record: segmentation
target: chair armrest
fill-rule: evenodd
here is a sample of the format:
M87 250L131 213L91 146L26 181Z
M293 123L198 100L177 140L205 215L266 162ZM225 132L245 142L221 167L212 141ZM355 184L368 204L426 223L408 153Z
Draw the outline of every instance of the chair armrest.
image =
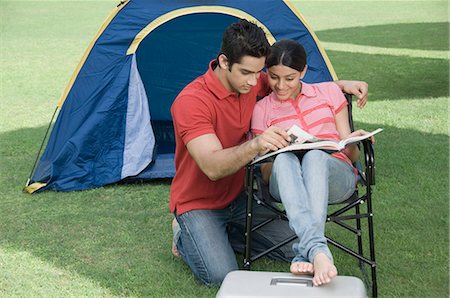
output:
M344 95L346 99L348 104L347 106L349 118L349 122L350 128L353 133L354 129L354 126L352 112L352 95L350 94L344 93Z
M367 139L362 141L364 156L366 181L368 185L375 185L375 158L373 144L369 139Z

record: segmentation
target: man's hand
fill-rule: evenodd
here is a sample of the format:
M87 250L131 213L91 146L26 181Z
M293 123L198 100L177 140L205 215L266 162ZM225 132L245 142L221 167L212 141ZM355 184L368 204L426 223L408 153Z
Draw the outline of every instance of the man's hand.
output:
M240 170L258 154L264 154L271 150L275 150L287 146L290 138L284 129L277 127L270 127L261 134L251 140L239 145L227 148L223 148L222 144L215 134L204 134L189 141L186 146L190 154L204 174L212 181L218 180L233 174Z
M357 107L361 108L364 107L367 102L368 98L368 85L366 82L360 81L354 81L340 80L334 82L340 87L342 91L346 93L351 94L357 97Z
M262 133L257 136L253 139L259 155L263 155L270 151L275 151L279 149L287 146L291 140L291 138L284 129L275 126L271 126Z

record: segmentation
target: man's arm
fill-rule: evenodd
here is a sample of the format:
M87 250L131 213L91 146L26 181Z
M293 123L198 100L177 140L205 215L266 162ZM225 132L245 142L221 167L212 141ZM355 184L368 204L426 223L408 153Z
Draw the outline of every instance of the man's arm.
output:
M339 81L335 81L335 82L340 88L344 93L352 94L356 96L357 98L357 106L360 108L364 107L367 102L368 98L368 84L365 82L361 81L357 81L337 80Z
M190 154L196 162L200 169L213 181L215 181L235 173L248 163L258 154L264 154L271 150L275 150L287 146L290 139L285 130L277 127L269 127L265 132L254 138L240 145L228 148L223 148L221 143L215 134L206 134L195 138L187 143L187 148Z

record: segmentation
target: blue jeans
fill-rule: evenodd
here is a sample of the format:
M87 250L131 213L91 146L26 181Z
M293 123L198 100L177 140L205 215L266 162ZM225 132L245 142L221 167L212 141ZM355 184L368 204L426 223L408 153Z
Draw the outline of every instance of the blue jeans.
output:
M356 175L350 165L320 150L311 150L304 154L302 158L298 158L294 153L282 153L277 156L273 164L270 186L270 193L276 198L282 201L286 211L290 226L299 238L299 242L292 245L295 256L292 262L304 261L313 262L314 258L319 252L324 252L332 261L332 255L326 243L326 239L324 235L328 204L341 202L347 199L354 193L356 185Z
M238 269L235 252L243 253L244 247L246 212L247 195L243 192L227 208L218 210L193 210L182 214L176 217L181 229L181 233L176 246L182 258L201 282L207 285L219 285L228 273ZM252 251L257 254L272 245L278 243L292 234L288 222L281 220L276 220L252 234ZM293 241L267 255L274 259L290 261L294 255L291 249ZM273 214L265 208L255 204L253 211L253 222L256 224Z

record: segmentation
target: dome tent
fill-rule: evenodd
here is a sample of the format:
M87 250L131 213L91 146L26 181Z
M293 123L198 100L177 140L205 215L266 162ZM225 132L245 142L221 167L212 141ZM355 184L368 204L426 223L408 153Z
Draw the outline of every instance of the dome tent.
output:
M314 34L300 14L288 0L185 0L163 1L130 0L121 2L104 23L89 46L76 69L56 108L59 113L48 140L45 150L35 166L25 189L29 192L46 190L67 191L88 189L113 183L126 179L149 179L174 177L175 172L173 160L175 144L170 109L172 102L184 86L207 70L208 62L215 58L220 48L222 33L227 26L240 18L245 18L263 28L271 44L277 40L290 38L298 41L305 47L308 57L308 70L304 79L307 83L335 80L336 76L328 59Z

